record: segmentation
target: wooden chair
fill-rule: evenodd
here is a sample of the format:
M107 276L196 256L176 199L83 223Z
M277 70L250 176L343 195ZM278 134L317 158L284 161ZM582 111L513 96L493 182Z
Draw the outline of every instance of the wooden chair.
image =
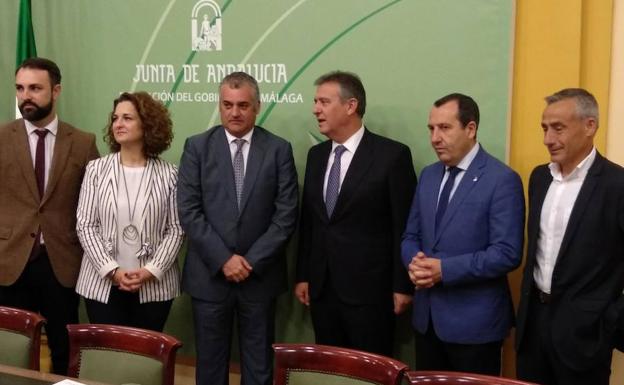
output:
M35 370L39 370L40 364L41 329L46 320L37 313L14 308L0 306L0 364L10 365Z
M400 384L407 365L399 361L387 357L365 352L343 348L329 346L309 344L274 344L275 358L274 385L312 385L316 384L333 385L351 385L362 384L395 385Z
M537 385L532 383L516 380L500 377L458 372L430 371L408 371L405 373L406 383L412 385Z
M183 344L178 340L166 334L142 329L112 325L96 324L76 324L67 326L69 334L70 346L68 376L112 384L120 384L133 383L147 385L173 385L174 379L176 350Z

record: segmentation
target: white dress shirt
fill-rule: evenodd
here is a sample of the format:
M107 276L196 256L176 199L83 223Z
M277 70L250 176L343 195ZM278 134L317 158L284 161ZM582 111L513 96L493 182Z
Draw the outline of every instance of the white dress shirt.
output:
M476 143L468 153L461 160L456 167L460 169L455 178L454 184L450 193L449 197L449 201L451 200L454 194L466 171L469 167L476 156L478 152L480 147L479 143ZM439 188L438 195L438 202L441 192L444 187L449 176L449 167L446 167L444 176Z
M553 179L550 185L541 210L536 255L536 263L533 274L534 281L538 289L546 293L550 293L553 271L572 210L582 185L589 169L593 163L596 156L596 150L594 147L589 155L577 165L575 169L566 177L562 176L559 165L555 163L549 163L549 168Z
M324 179L323 195L324 201L326 196L326 191L329 174L335 158L335 148L340 145L342 145L347 149L343 153L340 159L340 173L339 192L340 192L342 184L354 155L363 137L365 130L363 124L354 134L343 143L332 142L332 148L329 156Z
M244 164L243 175L244 175L247 168L247 162L250 146L254 128L253 128L246 134L239 139L246 140L242 147L243 163ZM233 162L235 154L237 150L237 145L234 141L239 138L232 135L224 128L226 136L228 141L231 154L231 161Z

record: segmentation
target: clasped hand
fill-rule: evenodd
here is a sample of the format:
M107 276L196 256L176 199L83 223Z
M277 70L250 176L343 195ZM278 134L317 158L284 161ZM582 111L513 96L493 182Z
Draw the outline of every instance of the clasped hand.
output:
M224 275L226 279L231 282L241 282L248 278L252 271L252 267L244 257L237 254L233 254L223 266L222 269Z
M412 259L409 265L408 272L410 279L417 289L431 288L436 284L441 281L442 276L440 259L428 257L422 252L418 252Z
M137 292L146 281L153 278L152 273L148 270L144 268L141 268L133 270L127 270L120 268L118 268L112 277L113 283L118 286L120 290L131 292Z

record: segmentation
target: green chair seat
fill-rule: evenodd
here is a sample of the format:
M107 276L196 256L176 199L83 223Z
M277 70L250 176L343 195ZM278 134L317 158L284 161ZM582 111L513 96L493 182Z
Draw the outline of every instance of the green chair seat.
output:
M30 351L32 342L30 338L22 334L10 330L0 329L0 364L14 366L24 368L29 368L30 360Z
M131 384L148 385L174 385L175 373L175 357L177 349L183 344L176 338L159 332L137 328L105 324L73 324L67 326L70 344L68 375L74 377L106 383L113 385Z
M378 385L374 382L373 382L345 375L327 372L312 371L304 370L289 370L287 382L288 385L320 385L318 384L327 385Z
M130 383L140 385L161 385L163 374L163 364L158 360L145 356L137 354L101 348L81 349L79 378L101 382L113 385L120 385Z
M0 364L35 370L39 370L40 364L40 353L41 333L42 327L45 323L45 318L36 313L25 310L10 307L0 306Z

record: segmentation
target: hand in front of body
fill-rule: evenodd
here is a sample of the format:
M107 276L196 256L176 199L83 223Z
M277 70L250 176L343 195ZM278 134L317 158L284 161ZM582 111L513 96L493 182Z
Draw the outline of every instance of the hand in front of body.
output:
M401 314L408 309L412 302L412 295L402 293L394 292L393 295L394 310L394 314L398 315Z
M154 277L150 271L144 268L141 268L133 270L126 270L118 267L112 277L113 282L118 285L120 290L132 292L138 291L143 284Z
M309 283L307 282L300 282L296 284L295 289L295 295L300 302L305 305L308 306L310 305L309 290Z
M237 254L233 254L223 266L222 269L223 273L228 281L233 282L241 282L248 278L252 270L252 266L248 262L243 256Z
M424 253L418 252L416 256L414 256L409 266L408 272L411 280L417 289L430 288L441 281L442 274L441 271L441 261L436 258L427 257Z

